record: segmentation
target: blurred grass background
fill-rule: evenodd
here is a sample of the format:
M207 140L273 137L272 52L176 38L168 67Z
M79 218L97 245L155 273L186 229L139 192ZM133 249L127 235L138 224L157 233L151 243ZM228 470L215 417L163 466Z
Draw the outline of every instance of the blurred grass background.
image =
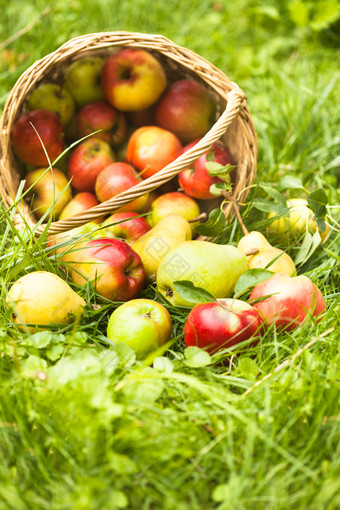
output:
M35 256L19 250L18 240L3 232L0 265L2 319L0 325L1 360L0 365L0 510L65 509L211 510L280 509L337 510L340 506L340 416L339 235L336 222L339 214L340 114L339 62L340 4L338 0L239 0L231 1L171 0L157 2L104 0L0 1L0 108L20 74L30 65L71 38L87 33L122 30L161 34L207 58L245 91L259 136L258 183L276 187L286 175L299 177L308 191L323 187L328 197L333 233L327 248L318 251L299 269L319 284L325 296L328 311L322 323L305 326L288 335L271 329L259 346L235 358L225 367L217 357L206 366L186 360L181 343L152 368L135 362L130 352L112 352L108 359L102 345L106 321L105 311L89 311L78 331L72 329L28 338L9 325L3 304L8 284L26 270L50 268L52 262L36 248ZM266 228L265 216L250 206L244 212L245 223L254 230ZM181 336L184 315L172 309L176 333ZM286 196L298 194L302 190L280 189ZM310 339L316 343L296 356ZM267 380L256 389L253 385L267 375ZM256 187L253 198L264 191Z

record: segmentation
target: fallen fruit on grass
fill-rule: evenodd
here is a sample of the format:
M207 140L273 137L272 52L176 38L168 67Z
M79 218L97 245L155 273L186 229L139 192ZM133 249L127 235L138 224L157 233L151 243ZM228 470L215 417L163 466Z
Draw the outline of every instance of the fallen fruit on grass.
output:
M25 114L21 115L15 124L12 133L12 142L15 152L19 159L25 163L37 167L51 164L61 154L64 148L64 135L62 125L56 113L46 110L34 110Z
M307 232L314 233L318 230L323 244L326 243L329 236L330 230L329 225L326 218L326 228L324 232L321 231L318 226L313 212L309 207L307 200L302 198L288 199L287 204L289 211L289 216L278 217L271 222L267 229L269 233L278 235L281 240L285 242L298 237ZM272 219L278 215L275 213L269 213L268 218Z
M30 198L32 209L35 215L40 219L51 207L51 211L53 218L57 218L66 205L72 199L71 189L65 174L56 168L51 169L39 168L30 171L25 178L25 191L31 188L28 193L28 197Z
M247 256L248 266L250 269L257 268L267 269L274 273L283 272L291 276L296 275L296 267L291 257L282 250L272 246L263 234L257 231L252 231L241 238L238 244L238 248L244 252Z
M121 240L109 238L93 239L86 242L80 242L78 250L76 245L72 254L72 261L68 260L68 264L71 270L71 277L73 282L81 286L91 281L95 287L98 294L108 299L116 301L127 301L137 297L144 286L145 280L145 271L140 257L128 244Z
M208 93L204 85L196 81L187 79L178 80L171 84L165 92L157 105L155 116L157 125L174 133L180 139L182 143L188 143L195 139L203 136L210 128L215 121L216 107L216 103Z
M169 251L162 259L158 267L157 276L157 286L159 291L171 304L179 306L188 306L192 307L193 303L181 297L175 289L174 282L179 281L189 281L195 285L204 289L216 298L220 298L231 297L237 280L248 268L246 257L242 251L235 247L228 245L220 245L205 241L194 240L182 243Z
M110 317L107 329L107 337L116 344L122 342L133 348L138 357L144 357L148 354L156 350L168 341L172 332L172 324L170 314L164 306L152 300L146 299L135 299L127 302L117 308Z
M151 230L139 238L133 246L133 248L140 256L143 262L147 277L149 283L155 282L158 269L161 260L170 250L179 244L191 239L192 234L190 225L187 220L178 214L171 214L163 217Z
M220 299L214 302L196 305L189 314L184 329L184 338L186 347L195 346L202 348L212 353L222 349L231 347L247 340L253 337L253 345L258 342L260 333L263 325L263 320L259 311L244 301L228 298L230 299Z
M101 84L104 95L107 101L113 106L119 110L124 111L134 111L147 109L157 101L165 89L167 81L165 73L159 61L148 52L142 49L129 48L125 48L109 56L105 62L102 72Z
M309 318L313 317L319 320L323 311L325 310L325 303L320 289L307 277L303 275L291 277L284 273L277 273L268 279L256 285L250 295L249 300L251 303L257 299L266 297L265 299L252 305L260 311L265 321L269 325L274 324L278 327L283 327L288 330L292 330L296 328Z
M45 330L47 326L54 324L69 324L82 314L85 302L64 280L55 274L44 271L36 271L25 275L17 280L12 286L9 291L6 298L6 304L8 308L12 310L12 319L18 325L20 329L24 331L28 328L31 332L35 330L34 325Z

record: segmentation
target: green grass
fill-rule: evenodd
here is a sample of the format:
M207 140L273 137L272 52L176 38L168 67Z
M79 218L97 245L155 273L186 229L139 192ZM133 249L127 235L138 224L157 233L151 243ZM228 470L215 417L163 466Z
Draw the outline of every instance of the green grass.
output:
M242 215L249 230L265 230L269 223L264 212L254 206L261 200L273 200L261 186L275 187L285 196L304 196L320 187L327 193L332 230L330 241L298 266L298 273L307 275L322 289L328 310L320 324L310 323L289 334L270 328L258 346L209 358L199 357L191 359L183 344L182 333L187 311L168 307L174 323L174 344L155 360L136 361L131 350L111 347L105 336L107 320L114 307L109 303L97 310L88 305L81 323L33 335L21 332L10 322L4 299L12 282L30 270L43 269L68 277L56 259L49 257L42 243L14 230L10 211L1 210L0 237L0 378L0 510L65 509L211 510L280 509L337 510L340 506L340 356L339 129L340 114L338 30L339 4L335 1L323 2L323 15L307 1L282 2L243 0L228 2L173 0L166 2L86 0L1 2L0 106L19 76L31 63L52 51L72 37L86 33L110 30L127 30L161 34L209 59L245 90L259 137L258 176ZM220 241L235 244L242 233L234 222L227 227ZM282 178L289 176L301 178L304 189L290 189ZM99 300L91 286L79 292L93 304ZM301 246L296 242L289 246L278 244L295 258ZM153 297L153 289L147 288L144 296ZM48 4L50 10L38 18Z

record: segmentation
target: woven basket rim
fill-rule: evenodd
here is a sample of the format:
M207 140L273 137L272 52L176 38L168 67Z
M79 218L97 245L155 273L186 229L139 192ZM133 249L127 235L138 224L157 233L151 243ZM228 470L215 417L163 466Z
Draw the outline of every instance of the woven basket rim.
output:
M28 93L41 78L46 70L62 62L69 61L72 57L81 58L85 53L129 46L141 48L160 54L164 58L199 77L226 105L225 109L212 127L191 150L186 152L153 176L115 197L71 218L54 222L49 226L48 233L53 234L69 230L110 213L149 191L153 190L171 179L205 152L226 133L228 128L237 116L242 130L242 135L247 143L246 161L242 161L242 172L233 190L233 196L238 197L243 190L243 199L248 195L247 185L253 182L256 172L257 144L256 130L247 106L245 93L220 70L208 61L191 50L178 45L162 35L145 34L138 32L117 31L93 33L75 37L67 41L57 49L34 62L18 79L7 99L0 121L0 192L8 208L13 203L15 192L13 185L11 162L10 134L12 126L22 107ZM20 207L15 217L17 224L29 223L38 235L45 231L46 224L36 227L26 205ZM230 204L224 207L226 217L230 212Z

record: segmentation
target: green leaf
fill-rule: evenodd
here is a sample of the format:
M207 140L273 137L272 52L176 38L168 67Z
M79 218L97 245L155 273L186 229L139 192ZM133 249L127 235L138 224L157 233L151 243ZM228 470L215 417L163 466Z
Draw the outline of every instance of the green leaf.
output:
M318 226L321 232L325 232L326 228L325 218L327 213L326 205L328 204L328 198L325 192L322 188L320 188L310 193L306 198L310 208L313 212Z
M280 203L275 202L264 199L255 199L252 203L253 206L257 209L263 212L270 213L270 212L274 212L280 216L287 216L289 215L289 211L288 207Z
M119 490L113 490L111 495L113 507L115 509L127 508L129 504L129 501L125 493Z
M154 360L153 364L153 368L158 371L161 372L171 373L173 371L174 367L172 361L168 358L162 356L160 357L156 357Z
M195 346L191 346L186 348L184 352L185 359L184 362L186 366L193 368L197 368L206 366L211 363L211 357L209 353Z
M212 176L223 176L223 177L229 174L235 167L235 165L232 165L228 164L224 166L214 161L210 161L205 164L208 173Z
M239 277L236 283L234 290L234 297L236 298L244 293L257 284L268 279L273 276L273 272L268 270L264 269L253 268L255 269L249 269Z
M284 190L291 189L304 189L304 187L302 181L299 177L289 175L285 175L281 180L279 184L280 189Z
M294 22L297 27L303 28L307 26L309 21L310 11L310 4L301 0L293 0L288 3L288 8L291 20Z
M194 229L198 234L209 237L215 237L219 235L223 230L226 226L226 220L223 211L220 209L215 209L210 212L208 220L205 223L197 225Z
M308 232L306 232L303 242L300 248L294 261L295 265L302 264L306 262L312 255L321 243L321 236L317 230L313 235Z
M136 402L153 403L162 395L165 385L157 371L150 367L146 367L138 372L133 372L126 380L126 384L123 388L123 392L127 399L130 399Z
M181 281L175 281L173 285L175 290L179 295L183 299L192 303L207 303L216 301L215 297L210 294L209 292L202 288L195 286L191 281L183 280Z
M49 331L43 331L34 334L27 338L27 344L35 348L40 349L47 347L51 342L53 339L53 333Z
M310 23L311 28L316 31L320 31L326 29L333 23L339 19L340 15L340 6L338 0L318 0L314 6L312 19Z
M238 366L239 371L243 377L249 380L255 380L260 371L260 370L257 364L253 359L246 357L241 359L240 360Z
M58 344L55 344L50 348L46 351L46 355L51 361L55 361L60 358L64 350L64 346L60 343L56 343Z
M285 197L278 191L274 188L271 186L260 184L259 186L270 196L277 202L280 204L288 209Z
M212 493L212 500L217 503L229 500L234 496L231 493L231 492L229 484L218 484L214 489Z

